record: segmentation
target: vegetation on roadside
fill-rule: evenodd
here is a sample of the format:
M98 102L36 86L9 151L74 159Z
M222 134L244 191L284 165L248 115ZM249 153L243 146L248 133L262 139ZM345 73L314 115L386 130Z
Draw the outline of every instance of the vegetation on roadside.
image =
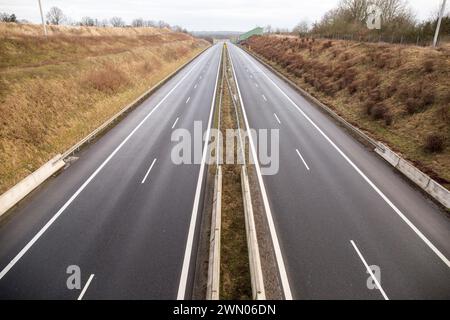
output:
M62 152L78 141L122 108L209 45L205 41L194 38L187 34L173 32L167 29L141 28L110 28L49 26L49 38L43 38L41 26L24 24L0 23L0 193L5 191L58 153Z
M231 299L236 300L251 299L252 295L246 233L242 191L241 182L241 164L222 164L222 221L221 244L221 277L220 298L227 300ZM235 111L226 81L223 81L223 91L221 113L221 130L224 137L227 129L238 129ZM223 156L230 152L234 153L234 158L237 159L237 140L234 146L234 151L223 149Z
M305 38L273 36L254 36L242 44L261 57L303 88L334 109L339 115L377 139L382 141L401 154L446 187L450 189L450 88L448 80L450 79L450 47L437 49L395 45L362 43L342 40L334 41Z

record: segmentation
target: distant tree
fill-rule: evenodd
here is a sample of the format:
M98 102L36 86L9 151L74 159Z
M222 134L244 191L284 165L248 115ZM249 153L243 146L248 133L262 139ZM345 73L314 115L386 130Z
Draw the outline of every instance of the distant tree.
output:
M171 27L172 30L176 32L186 32L186 29L185 29L178 25L175 25Z
M295 33L301 35L307 34L309 30L309 25L307 21L305 20L301 20L293 29L293 33Z
M95 26L97 25L96 20L96 19L86 16L84 18L83 16L79 24L82 26Z
M15 14L12 14L10 15L6 13L0 13L0 21L3 22L9 22L18 23L17 18Z
M270 25L268 25L264 27L264 32L267 33L272 33L272 26Z
M122 18L118 17L114 17L110 19L110 22L113 27L124 27L125 25L125 23Z
M143 18L136 18L138 19L134 19L131 24L134 27L143 27L146 25L144 25L145 23Z
M47 12L46 17L49 24L58 25L62 24L65 18L63 11L59 8L57 7L53 7Z
M102 19L102 20L98 22L98 26L102 27L106 27L109 26L109 21L106 19Z
M170 28L170 24L169 24L166 22L162 20L158 21L158 25L157 23L158 28Z
M144 22L144 26L147 27L156 27L157 25L157 23L155 21L151 20L145 20Z
M312 32L325 35L342 34L371 34L379 36L382 34L407 36L414 32L416 26L416 22L410 8L405 0L341 0L337 7L325 13L320 22L314 24ZM366 20L369 14L368 9L370 5L375 5L381 10L381 30L369 30L366 25Z

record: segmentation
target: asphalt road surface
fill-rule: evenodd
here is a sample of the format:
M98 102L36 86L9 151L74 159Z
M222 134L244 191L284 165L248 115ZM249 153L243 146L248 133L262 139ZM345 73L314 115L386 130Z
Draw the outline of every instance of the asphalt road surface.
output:
M193 133L194 121L201 121L204 132L211 120L211 110L222 47L217 44L204 52L100 139L78 155L79 159L59 175L46 183L10 214L0 225L0 299L164 299L189 298L193 277L192 273L196 248L197 204L202 201L204 185L204 165L196 164L175 165L171 160L172 143L171 138L172 131L183 127ZM66 269L72 265L79 266L81 273L81 289L68 290L66 282L69 276Z
M214 91L216 87L221 49L220 43L207 50L97 141L77 155L79 159L55 178L49 180L12 211L0 224L0 299L163 299L190 298L198 235L198 206L204 194L205 166L200 164L175 165L171 160L173 131L182 127L193 133L194 121L202 121L203 132L210 126ZM230 51L249 127L257 129L279 129L279 171L274 175L261 176L263 195L267 201L269 220L274 222L270 236L276 240L274 244L285 297L296 299L450 299L450 220L440 209L373 152L360 144L343 129L262 65L236 46L229 45ZM81 288L71 290L67 289L67 267L77 265L81 273Z
M240 48L230 45L229 49L243 101L249 126L256 129L280 129L279 170L276 175L263 175L262 179L280 249L278 253L283 261L286 279L283 287L286 298L307 299L450 299L450 220L438 207L413 187L390 166L373 152L364 147L333 121L270 71ZM380 281L381 290L374 289L375 279ZM368 266L378 266L370 268L372 275L368 272Z

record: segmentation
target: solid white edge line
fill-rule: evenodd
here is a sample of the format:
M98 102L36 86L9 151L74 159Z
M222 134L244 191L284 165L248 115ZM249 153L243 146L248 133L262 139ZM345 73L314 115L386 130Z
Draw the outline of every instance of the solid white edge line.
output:
M187 281L193 246L193 241L199 207L199 203L205 166L206 158L208 151L208 144L210 139L210 135L212 118L214 111L214 107L216 98L216 94L219 76L219 72L222 59L222 54L220 57L217 70L217 74L210 114L208 122L208 129L207 129L199 175L197 183L190 223L188 235L182 268L177 296L177 300L184 300L186 292ZM223 49L222 46L220 53Z
M189 102L190 98L191 97L188 97L185 103L187 104Z
M177 123L179 119L179 117L177 117L172 126L172 129L174 129L174 128Z
M134 134L159 107L167 98L187 77L195 68L196 66L210 55L209 49L206 55L205 55L191 67L188 71L175 85L158 103L119 145L88 178L69 199L57 212L40 230L3 269L0 273L0 281L8 272L22 257L44 233L65 210L78 196L86 187L106 165Z
M278 123L281 124L281 122L277 115L276 114L275 112L274 115Z
M316 125L304 112L282 89L259 67L245 54L244 55L265 77L271 81L274 85L287 99L319 132L338 152L354 169L372 188L394 211L419 237L446 265L450 269L450 261L446 258L420 230L403 214L383 192L360 170L339 147Z
M249 138L250 148L254 159L258 180L260 186L265 210L272 241L281 282L284 295L286 300L292 300L292 294L289 283L279 243L278 238L274 224L273 218L268 199L264 183L263 182L261 171L252 135L250 133L248 136ZM231 53L229 50L229 56L232 68L233 74L235 79L240 101L242 108L244 120L248 132L250 132L250 128L246 113L245 107L242 98L237 77L235 71L232 56L231 58Z
M154 165L157 159L155 158L149 168L142 181L141 184L145 183L146 179Z
M223 64L221 81L219 97L218 112L217 132L221 133L221 118L222 102L223 90L224 86L225 68L225 64ZM216 155L215 153L216 159L216 166L219 166L221 161L221 150L220 148L222 141L219 133L218 136L216 146ZM223 59L223 51L221 52L221 56ZM222 49L223 50L223 46Z
M363 263L367 271L370 275L374 281L378 289L381 293L385 300L389 300L381 285L375 276L367 263L356 245L353 240L350 240L351 243L353 247L357 253L359 257Z
M303 157L297 148L296 151L298 155L301 159L303 163L309 172L310 169L307 164Z
M78 297L77 300L82 300L83 297L89 286L91 282L94 277L94 274L91 274L83 289L82 290L82 291Z

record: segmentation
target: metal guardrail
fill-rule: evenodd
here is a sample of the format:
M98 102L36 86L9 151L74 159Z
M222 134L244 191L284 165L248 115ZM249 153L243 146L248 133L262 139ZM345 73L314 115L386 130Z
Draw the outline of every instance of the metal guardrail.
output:
M256 55L252 52L241 46L239 46L267 68L273 72L294 89L311 102L321 108L351 132L365 142L371 145L376 153L400 172L417 186L424 191L445 208L450 209L450 191L417 168L411 163L395 153L389 148L382 143L372 138L337 114L330 108L311 95L288 78Z
M247 244L249 256L250 275L252 291L252 298L255 300L265 300L266 298L262 268L255 224L253 208L246 164L246 162L241 168L241 184L244 209L245 221ZM227 83L229 88L236 114L236 118L240 131L239 119L237 102L238 100L231 90L231 85L228 79L228 76L226 76ZM244 162L245 162L245 147L242 140L241 135L239 144ZM231 80L235 82L234 74L232 73ZM227 51L228 55L228 59L230 59L229 52Z
M252 296L254 300L264 300L266 299L260 255L256 231L256 228L249 184L247 170L244 164L241 169L241 179L243 200L244 204L245 222L247 241L249 256L250 275L251 277Z
M222 167L218 165L215 177L212 217L211 221L210 244L208 271L207 289L206 300L219 300L220 295L220 249L221 241L220 243L221 235L221 209L222 187Z
M159 82L136 99L118 112L89 134L67 150L62 155L57 155L18 183L2 194L0 196L0 216L11 208L52 175L64 167L64 160L70 155L74 153L101 133L113 123L133 108L137 106L173 77L180 71L208 49L210 47L207 47L195 55L195 56Z

